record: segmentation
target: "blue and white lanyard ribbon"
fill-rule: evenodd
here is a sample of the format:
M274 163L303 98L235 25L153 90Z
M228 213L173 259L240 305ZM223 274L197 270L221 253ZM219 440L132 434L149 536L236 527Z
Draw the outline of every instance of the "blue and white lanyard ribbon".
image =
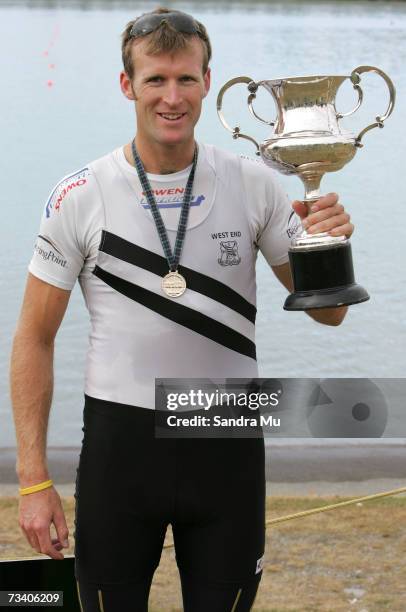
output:
M187 225L195 173L197 163L198 151L197 144L195 148L192 166L185 189L177 231L174 252L172 253L167 231L153 193L142 162L137 151L134 139L132 142L132 151L137 172L144 192L152 212L152 214L168 265L171 272L176 272L180 259L184 241Z

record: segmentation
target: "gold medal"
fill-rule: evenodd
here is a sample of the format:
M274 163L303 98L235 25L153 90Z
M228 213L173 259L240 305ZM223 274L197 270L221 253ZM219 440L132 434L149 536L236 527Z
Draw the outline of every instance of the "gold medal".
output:
M161 287L164 293L169 297L179 297L185 292L186 288L186 282L184 277L176 271L171 271L163 277L161 283Z

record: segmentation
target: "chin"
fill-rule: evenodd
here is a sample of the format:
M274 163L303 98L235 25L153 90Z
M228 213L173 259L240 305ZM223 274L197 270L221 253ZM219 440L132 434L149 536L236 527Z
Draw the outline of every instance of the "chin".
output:
M168 135L157 139L160 144L164 145L173 146L185 144L189 142L192 137L193 139L193 134L171 134L173 135Z

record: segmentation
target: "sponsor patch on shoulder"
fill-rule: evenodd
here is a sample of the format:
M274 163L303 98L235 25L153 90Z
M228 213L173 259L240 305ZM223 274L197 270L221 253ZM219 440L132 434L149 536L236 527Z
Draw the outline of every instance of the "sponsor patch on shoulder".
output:
M53 209L59 211L59 210L66 195L72 190L85 185L88 181L89 169L86 167L62 179L54 189L51 194L47 202L45 210L46 210L46 217L49 218Z
M43 260L60 266L64 268L67 267L67 261L61 249L57 245L53 239L48 236L44 235L38 235L38 239L35 244L34 249L38 256L40 256Z

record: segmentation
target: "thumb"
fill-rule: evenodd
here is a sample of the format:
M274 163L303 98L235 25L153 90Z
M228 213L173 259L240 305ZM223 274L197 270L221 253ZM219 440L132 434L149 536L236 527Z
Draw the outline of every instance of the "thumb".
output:
M68 539L69 533L64 513L62 508L58 508L54 514L54 523L59 542L61 543L64 548L69 548L69 543Z
M303 219L308 215L308 208L302 201L298 201L296 200L292 202L292 207L293 209L300 218Z

